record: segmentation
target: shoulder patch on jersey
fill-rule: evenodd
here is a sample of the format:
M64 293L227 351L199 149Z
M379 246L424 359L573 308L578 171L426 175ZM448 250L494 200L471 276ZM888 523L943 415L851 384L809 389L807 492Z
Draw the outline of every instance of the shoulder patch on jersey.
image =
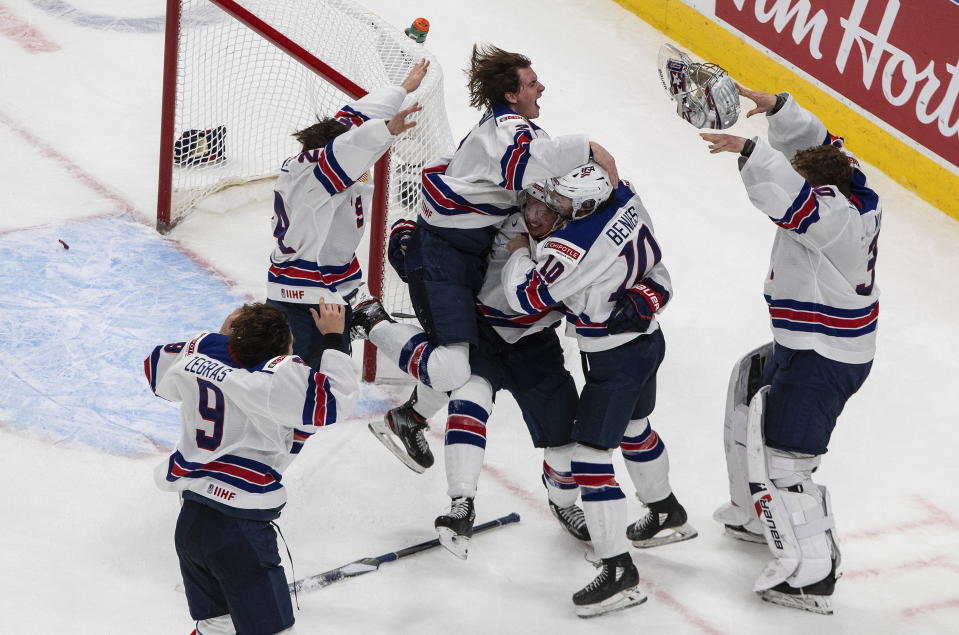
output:
M268 370L274 368L282 362L288 357L284 355L285 356L280 356L273 359L268 362L264 368Z
M497 117L496 122L498 124L505 123L514 120L522 122L521 126L528 129L528 126L524 117L514 114L502 115L504 116Z
M818 186L812 188L816 195L824 197L836 197L836 190L831 186Z
M199 342L208 334L206 333L202 333L190 341L187 347L187 355L193 355Z
M544 250L552 251L565 256L574 262L578 261L582 255L583 252L579 249L568 243L553 239L547 239L543 246Z

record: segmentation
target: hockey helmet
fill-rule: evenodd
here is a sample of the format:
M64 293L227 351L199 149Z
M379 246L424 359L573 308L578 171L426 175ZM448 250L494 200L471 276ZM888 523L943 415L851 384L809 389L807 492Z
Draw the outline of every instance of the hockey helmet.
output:
M613 190L613 186L606 171L594 162L590 161L565 175L547 180L545 190L546 202L564 218L574 220L586 217L596 211L609 197Z
M663 44L659 52L658 69L662 85L676 104L677 114L697 128L722 129L729 128L737 122L740 112L739 94L734 81L722 67L712 63L694 63L685 52L670 44Z

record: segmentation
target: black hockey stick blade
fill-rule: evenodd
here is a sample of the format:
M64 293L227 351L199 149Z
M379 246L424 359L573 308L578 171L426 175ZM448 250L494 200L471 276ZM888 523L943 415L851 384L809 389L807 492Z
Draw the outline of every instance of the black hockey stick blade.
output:
M439 539L435 538L399 550L374 557L363 558L329 571L298 580L289 585L290 593L314 590L325 587L343 579L357 576L376 571L381 564L403 558L440 545ZM474 527L474 535L491 529L520 521L520 516L515 512Z

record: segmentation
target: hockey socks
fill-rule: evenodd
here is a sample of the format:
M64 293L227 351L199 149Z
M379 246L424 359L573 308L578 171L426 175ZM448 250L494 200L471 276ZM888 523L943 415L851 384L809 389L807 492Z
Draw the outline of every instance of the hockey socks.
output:
M672 492L669 483L669 460L665 445L656 432L652 429L648 417L630 421L620 445L626 467L640 501L647 503L664 499Z
M469 344L452 344L448 346L432 346L423 330L410 324L394 323L383 321L373 327L369 334L369 340L401 370L426 386L441 392L446 392L456 389L466 382L469 377Z
M487 381L477 376L472 376L466 384L452 393L449 403L445 440L445 451L448 492L449 498L468 497L475 497L479 477L485 456L486 438L486 426L492 407L492 391Z
M627 552L628 546L623 528L626 524L626 507L625 496L615 478L612 460L612 450L602 450L578 444L575 448L571 468L574 480L579 485L588 529L596 555L600 558L609 558Z

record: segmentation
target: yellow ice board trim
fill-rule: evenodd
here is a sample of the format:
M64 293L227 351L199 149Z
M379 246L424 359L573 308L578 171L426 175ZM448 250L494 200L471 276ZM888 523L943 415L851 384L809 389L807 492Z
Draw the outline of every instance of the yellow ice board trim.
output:
M879 126L860 115L804 78L788 69L680 0L613 0L701 58L721 65L741 84L754 89L775 92L786 90L823 120L829 130L845 138L848 146L857 156L882 170L891 178L959 221L959 177Z

